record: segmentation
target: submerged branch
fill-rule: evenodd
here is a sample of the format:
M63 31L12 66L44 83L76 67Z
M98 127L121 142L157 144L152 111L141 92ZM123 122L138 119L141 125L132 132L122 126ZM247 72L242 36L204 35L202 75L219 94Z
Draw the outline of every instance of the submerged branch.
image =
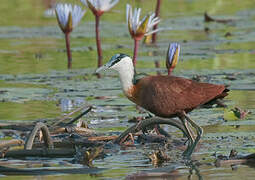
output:
M184 134L188 134L185 129L183 125L179 120L175 119L167 119L156 117L151 117L153 118L146 119L141 121L137 124L129 128L120 135L114 142L118 144L120 144L125 137L130 133L135 133L140 131L141 130L145 130L146 128L146 127L158 124L166 124L174 126L180 129Z
M73 157L75 154L75 149L72 148L68 149L60 148L62 149L35 149L25 150L27 149L21 150L15 150L9 151L5 154L5 158L11 157L13 158L17 158L34 157L54 157L52 158L61 157Z
M20 146L24 144L24 141L22 140L17 139L14 139L10 140L1 140L0 143L0 149L6 148L7 147L16 146Z
M74 118L72 119L68 122L67 121L66 125L74 124L73 123L78 120L83 116L85 115L92 110L92 106L89 106L86 110Z
M255 162L255 153L250 154L245 156L237 156L233 158L225 159L218 159L215 161L215 165L216 167L220 167L226 165L231 165L246 164L254 164Z
M89 110L88 113L91 109L89 108L92 108L93 107L89 105L85 105L83 106L78 108L66 115L59 120L55 122L52 126L53 127L55 127L61 124L61 123L69 118L71 117L69 116L71 116L75 113L80 111L85 108L88 108ZM72 119L69 123L74 120ZM77 116L78 117L80 118L79 116L81 115ZM84 115L80 116L82 117ZM77 118L76 120L78 120Z
M231 19L217 19L211 17L211 15L210 17L206 11L204 14L204 21L207 22L211 22L224 23L228 23L234 21Z
M47 148L53 149L54 147L52 139L50 135L50 133L47 127L44 123L39 122L39 123L36 124L34 128L29 135L29 136L26 141L24 148L24 149L28 150L32 149L33 144L35 137L37 133L37 132L41 130L44 142Z

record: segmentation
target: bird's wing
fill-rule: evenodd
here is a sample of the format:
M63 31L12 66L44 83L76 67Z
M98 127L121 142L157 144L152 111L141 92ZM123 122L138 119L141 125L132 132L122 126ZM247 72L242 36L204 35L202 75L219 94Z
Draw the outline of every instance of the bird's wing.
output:
M137 85L137 90L138 88L137 94L138 104L146 109L159 116L168 117L184 110L189 111L195 108L200 105L205 103L211 100L216 97L224 91L225 87L222 85L217 85L206 83L199 83L188 79L172 76L150 76L140 80Z

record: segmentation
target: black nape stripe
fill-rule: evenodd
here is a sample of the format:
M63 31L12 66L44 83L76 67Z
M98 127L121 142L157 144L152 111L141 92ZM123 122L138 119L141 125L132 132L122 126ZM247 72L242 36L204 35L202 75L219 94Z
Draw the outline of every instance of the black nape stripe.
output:
M115 60L111 63L111 67L112 66L117 63L122 59L125 57L130 57L128 55L122 53L115 55L117 56Z

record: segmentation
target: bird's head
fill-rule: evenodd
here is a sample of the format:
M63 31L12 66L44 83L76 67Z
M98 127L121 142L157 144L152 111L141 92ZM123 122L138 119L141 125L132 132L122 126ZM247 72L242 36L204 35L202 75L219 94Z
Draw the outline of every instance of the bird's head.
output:
M106 64L100 67L96 70L96 74L97 73L103 70L111 69L115 70L119 72L124 71L129 69L127 68L131 68L134 69L132 60L128 55L120 53L121 54L117 54L113 56L112 57Z

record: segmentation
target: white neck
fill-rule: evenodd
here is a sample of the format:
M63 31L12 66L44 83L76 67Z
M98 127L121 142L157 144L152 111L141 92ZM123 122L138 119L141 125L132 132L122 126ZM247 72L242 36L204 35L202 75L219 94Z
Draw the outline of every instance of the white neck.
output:
M122 88L125 94L127 95L128 90L133 87L134 72L134 68L133 63L131 58L127 57L126 57L119 62L112 66L111 69L112 69L116 70L119 74L120 79Z

